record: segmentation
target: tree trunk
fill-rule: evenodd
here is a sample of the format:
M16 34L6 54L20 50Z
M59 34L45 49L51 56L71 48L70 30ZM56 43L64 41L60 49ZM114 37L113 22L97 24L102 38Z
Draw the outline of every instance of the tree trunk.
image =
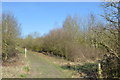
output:
M118 55L120 59L120 0L118 3L118 30L119 28L118 33Z

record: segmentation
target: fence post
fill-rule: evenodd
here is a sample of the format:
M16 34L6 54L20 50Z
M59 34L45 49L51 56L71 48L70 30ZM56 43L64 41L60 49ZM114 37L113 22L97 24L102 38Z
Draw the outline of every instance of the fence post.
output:
M102 64L98 63L98 74L99 78L102 78L102 72L101 65Z
M27 56L27 49L25 47L25 59Z

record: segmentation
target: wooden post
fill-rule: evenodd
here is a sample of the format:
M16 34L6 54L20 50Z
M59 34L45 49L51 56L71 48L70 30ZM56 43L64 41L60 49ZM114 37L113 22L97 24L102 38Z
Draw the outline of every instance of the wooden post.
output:
M98 70L99 78L102 78L102 72L101 65L102 64L98 63Z
M25 59L27 56L27 49L25 47Z

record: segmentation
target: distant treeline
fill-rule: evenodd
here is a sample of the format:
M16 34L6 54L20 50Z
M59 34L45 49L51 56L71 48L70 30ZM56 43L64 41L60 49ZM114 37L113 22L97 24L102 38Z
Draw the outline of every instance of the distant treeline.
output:
M102 22L96 22L95 19L93 20L91 19L96 17L95 16L91 14L90 16L91 22L87 23L83 23L89 25L86 27L90 27L88 29L84 31L84 30L80 28L84 26L83 25L79 23L79 17L75 16L68 16L65 20L62 27L51 30L48 34L41 37L34 38L35 35L34 34L30 35L28 35L25 39L21 40L23 44L22 47L25 47L34 51L40 52L42 51L49 55L53 55L58 56L71 61L78 61L84 60L85 62L87 57L88 61L90 59L94 59L99 56L97 55L100 54L100 47L95 40L96 40L97 36L97 35L92 29L96 30L96 31L100 29L102 30L104 28L104 24L103 26ZM96 26L101 26L97 28ZM90 23L94 22L93 23L93 24ZM102 52L101 55L103 54ZM95 47L96 45L96 49Z

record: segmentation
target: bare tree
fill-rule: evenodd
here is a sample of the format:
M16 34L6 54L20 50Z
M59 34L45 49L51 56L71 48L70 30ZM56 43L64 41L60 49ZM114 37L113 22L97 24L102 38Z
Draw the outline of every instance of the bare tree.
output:
M106 77L120 77L120 69L119 71L120 66L119 61L120 63L120 2L106 2L102 4L102 5L104 9L104 15L101 16L107 21L106 27L103 28L102 32L100 32L104 37L104 39L101 39L104 41L99 42L99 45L103 46L106 49L107 53L103 58L102 63L103 76Z
M15 50L16 52L15 48L17 43L17 39L20 33L19 27L19 23L18 25L17 21L13 15L9 13L3 13L2 16L2 54L3 58L2 56L3 60L6 60L11 57L16 56L16 53Z

